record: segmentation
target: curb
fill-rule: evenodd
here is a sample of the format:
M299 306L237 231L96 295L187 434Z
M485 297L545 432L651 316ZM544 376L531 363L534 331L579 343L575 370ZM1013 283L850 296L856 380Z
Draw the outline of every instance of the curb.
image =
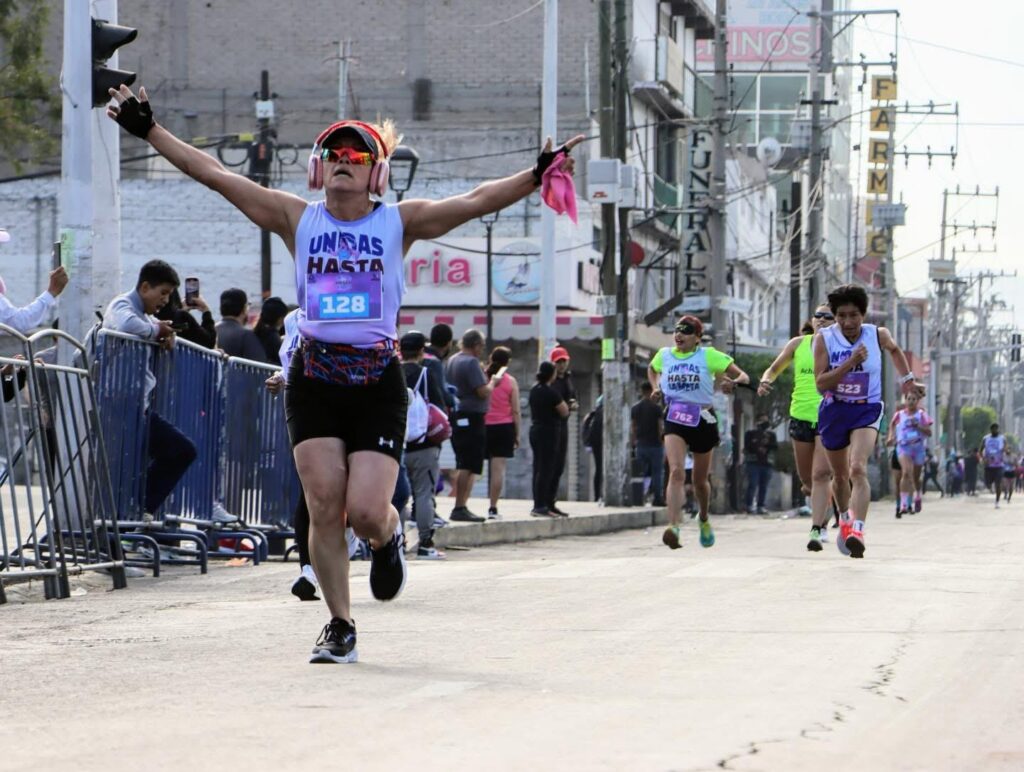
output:
M624 530L646 528L665 522L666 512L664 508L637 508L592 515L575 515L558 519L537 518L468 524L445 528L435 532L434 540L437 548L454 547L477 547L570 536L590 536Z

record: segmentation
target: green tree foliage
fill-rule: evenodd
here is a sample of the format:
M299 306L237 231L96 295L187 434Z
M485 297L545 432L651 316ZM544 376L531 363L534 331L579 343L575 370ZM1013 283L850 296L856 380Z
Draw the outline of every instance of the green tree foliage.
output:
M757 397L755 392L753 403L755 411L759 413L763 412L768 415L771 425L774 427L787 420L793 388L793 367L790 365L775 379L771 393L763 397ZM759 354L741 353L736 355L736 364L750 376L751 383L755 390L762 374L776 358L773 354Z
M61 106L58 85L46 71L43 50L43 38L49 14L46 0L0 0L0 156L20 172L24 161L34 162L53 155L58 147L53 131L59 124Z
M963 408L961 412L962 434L962 447L957 449L964 452L969 449L979 446L983 436L988 434L991 424L998 423L996 411L991 406L972 406Z

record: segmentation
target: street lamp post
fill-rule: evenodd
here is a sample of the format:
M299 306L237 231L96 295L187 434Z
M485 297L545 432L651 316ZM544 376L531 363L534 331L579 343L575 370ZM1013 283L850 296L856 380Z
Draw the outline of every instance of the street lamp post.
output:
M404 195L411 187L419 161L419 154L409 146L399 145L392 153L389 159L390 168L389 185L396 195L399 202L403 200Z
M492 235L493 227L500 215L500 211L484 215L479 218L486 228L486 325L487 329L486 340L487 351L490 351L493 345L493 313L492 290Z

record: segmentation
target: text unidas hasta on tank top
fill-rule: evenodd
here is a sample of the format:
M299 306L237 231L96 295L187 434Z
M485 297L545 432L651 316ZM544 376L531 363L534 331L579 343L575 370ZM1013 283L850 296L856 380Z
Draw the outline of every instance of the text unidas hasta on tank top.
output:
M379 271L384 272L383 261L379 259L384 253L384 245L382 239L361 234L354 234L341 231L319 233L310 239L306 269L306 273L329 273Z

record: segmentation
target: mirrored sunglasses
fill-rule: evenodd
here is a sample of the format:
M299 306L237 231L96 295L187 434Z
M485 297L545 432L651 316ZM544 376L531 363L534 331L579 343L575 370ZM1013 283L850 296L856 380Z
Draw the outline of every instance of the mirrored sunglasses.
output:
M374 162L374 157L372 153L347 147L339 148L322 148L320 154L321 160L337 163L344 161L350 164L357 165L372 165Z
M832 320L835 318L833 314L828 312L815 312L813 316L817 319Z

